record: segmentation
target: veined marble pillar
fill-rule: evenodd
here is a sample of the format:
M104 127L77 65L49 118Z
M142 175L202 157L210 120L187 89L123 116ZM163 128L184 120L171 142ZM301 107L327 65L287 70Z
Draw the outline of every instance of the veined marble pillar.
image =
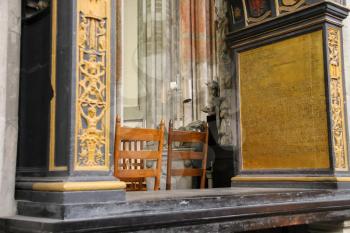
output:
M181 83L182 95L181 104L183 108L183 124L185 125L191 122L195 119L193 108L193 96L195 95L193 92L193 80L195 80L192 61L195 53L194 54L193 38L194 34L193 29L193 10L194 6L192 0L181 0L179 3L180 17L179 21L180 27L180 39L179 43L180 49L180 71Z
M143 118L146 122L146 126L149 128L157 127L160 120L164 120L169 121L170 107L168 100L169 86L170 82L174 77L176 67L172 63L173 51L170 44L175 40L172 36L172 27L170 26L172 15L176 1L156 0L139 0L138 3L138 84L139 107Z
M206 120L206 115L203 111L208 105L208 90L207 83L213 80L214 78L212 67L213 61L213 52L214 50L212 40L213 36L212 19L213 15L211 10L212 2L208 0L201 0L197 1L193 0L182 0L180 3L180 58L179 56L180 63L181 87L182 85L183 95L182 99L184 106L184 125L196 120Z
M115 41L116 37L116 0L52 0L51 5L51 20L47 19L45 14L37 20L38 24L33 25L27 29L24 39L31 38L36 27L44 34L44 29L50 25L51 33L50 49L51 59L50 69L51 79L51 93L42 95L43 103L49 103L49 140L41 143L46 144L47 151L43 150L41 155L30 154L30 148L22 145L17 181L17 188L16 197L18 201L18 213L22 215L46 217L64 219L101 216L110 214L125 197L125 183L118 181L113 175L114 131L116 111L115 107L116 53ZM24 64L35 61L36 54L31 54L32 60L26 52L30 51L28 47L23 52ZM22 92L23 99L32 92L48 92L44 87ZM36 53L47 53L44 42L42 48L36 47ZM31 109L22 107L22 111L28 115L32 114ZM32 73L28 72L26 77L29 86ZM42 133L39 127L34 135L44 133L45 127ZM39 170L34 168L32 161L36 161ZM24 126L23 134L28 135ZM97 208L89 208L93 203ZM38 73L45 78L45 74ZM46 115L44 110L41 115ZM33 47L37 46L33 41Z
M215 73L219 85L220 93L219 113L217 117L219 134L219 143L223 145L230 145L235 144L237 131L235 122L238 120L235 113L239 110L237 109L232 109L232 103L234 102L235 94L234 96L235 91L234 82L232 82L232 60L229 54L229 50L226 41L226 35L228 32L228 23L227 14L228 12L227 1L223 0L215 0L215 13L216 11L215 20L216 24L215 31L215 47L216 45Z
M19 79L20 44L21 16L21 2L18 0L5 0L0 2L0 197L1 195L0 204L1 208L0 215L3 216L11 215L15 213L15 202L14 198L15 180L16 155L17 151L18 114Z
M195 8L194 14L195 16L195 53L196 53L194 62L195 66L196 78L196 94L196 114L198 120L206 120L206 115L203 111L208 105L208 88L207 84L214 79L212 67L213 67L213 46L212 42L213 38L212 18L213 16L212 7L214 7L211 0L194 0Z

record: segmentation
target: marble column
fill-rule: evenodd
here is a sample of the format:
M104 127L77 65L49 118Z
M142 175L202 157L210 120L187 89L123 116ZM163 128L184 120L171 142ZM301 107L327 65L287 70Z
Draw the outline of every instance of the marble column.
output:
M193 88L193 81L195 79L192 67L192 61L194 56L193 35L194 37L192 22L193 24L193 2L190 0L181 0L179 3L179 10L180 14L179 18L179 43L180 51L179 55L180 65L180 70L182 97L180 103L178 103L182 105L183 123L185 125L191 122L195 119L193 108L193 95L194 97Z
M18 118L19 75L20 38L21 22L21 0L4 0L0 2L0 197L1 195L0 204L1 207L0 216L11 215L15 213L15 202L14 198L15 180L15 173L17 150Z
M197 1L193 0L184 0L179 2L180 14L180 39L179 43L180 49L180 56L179 54L180 66L181 86L183 91L182 96L184 114L184 125L196 120L206 120L206 115L203 111L208 107L208 90L207 83L214 79L214 75L212 67L214 50L212 41L213 37L213 26L212 28L213 11L211 10L213 6L212 1L208 0L201 0Z
M173 17L171 13L175 10L176 1L156 0L147 0L143 1L139 0L138 4L138 88L139 104L143 117L146 122L146 127L151 128L159 127L157 126L162 119L169 122L170 106L168 99L170 80L174 79L176 67L173 63L178 61L173 61L173 49L171 46L176 37L172 37L172 30L171 23Z
M27 72L23 74L23 84L21 93L23 101L42 92L38 101L33 101L32 107L21 106L21 113L31 117L39 111L43 119L49 119L49 125L43 122L35 127L23 124L22 135L35 135L49 134L49 140L40 142L44 147L40 154L32 153L30 147L34 148L39 146L37 142L26 141L29 145L20 142L21 154L19 161L20 166L17 171L16 198L18 202L18 211L20 215L65 219L104 216L111 214L118 208L118 203L125 201L125 183L118 181L113 175L113 163L116 109L116 29L116 0L52 0L49 12L42 11L40 16L27 25L24 34L22 54L23 66L27 66ZM49 68L45 69L45 65L39 66L35 63L47 60L45 56L49 57ZM44 86L31 84L40 78L49 85ZM40 41L43 37L49 38L49 46L45 40L38 46L36 39ZM36 31L42 33L41 37L37 37ZM49 111L40 111L48 107ZM34 48L35 53L28 53ZM34 70L30 67L40 67ZM51 35L44 34L51 31ZM37 73L32 71L41 71Z
M226 42L226 34L228 31L227 6L227 2L223 0L215 0L215 13L216 11L215 20L216 24L215 31L216 51L215 58L216 56L215 65L215 73L219 86L220 91L219 112L218 120L219 140L220 145L231 145L236 141L235 137L237 131L235 122L236 120L236 114L237 109L232 109L232 104L235 100L234 101L235 93L235 89L234 84L232 81L232 62Z
M196 119L206 121L207 114L203 111L208 105L208 88L207 84L214 79L213 74L213 60L214 50L212 42L213 38L213 32L212 28L213 20L213 1L209 0L198 0L194 1L195 7L194 14L195 34L194 38L195 42L195 53L196 53L194 62L195 66L196 80L196 99L195 97L196 105Z

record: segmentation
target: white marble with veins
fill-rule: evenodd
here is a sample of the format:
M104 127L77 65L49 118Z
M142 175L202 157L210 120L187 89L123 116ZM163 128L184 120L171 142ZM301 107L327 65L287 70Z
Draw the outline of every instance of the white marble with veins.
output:
M16 161L17 147L18 123L18 108L19 86L19 72L20 42L21 22L20 18L21 12L21 4L20 0L1 0L0 3L0 198L0 216L14 215L16 208L14 196Z

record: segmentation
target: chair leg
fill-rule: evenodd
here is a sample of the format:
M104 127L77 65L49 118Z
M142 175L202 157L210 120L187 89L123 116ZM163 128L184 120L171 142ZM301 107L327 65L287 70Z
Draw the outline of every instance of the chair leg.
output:
M166 190L171 190L171 166L172 166L170 161L169 161L167 163L167 168L166 183ZM169 158L168 156L168 161L169 159Z
M203 175L202 173L200 185L200 189L205 189L205 178L206 180L205 172Z
M155 177L155 180L154 191L158 191L160 188L159 189L160 183L160 179L157 177Z

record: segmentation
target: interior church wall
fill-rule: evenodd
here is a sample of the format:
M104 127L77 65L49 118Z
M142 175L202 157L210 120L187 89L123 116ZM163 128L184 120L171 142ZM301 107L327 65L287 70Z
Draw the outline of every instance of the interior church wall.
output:
M183 113L184 117L183 122L186 125L193 121L199 120L206 121L207 111L209 101L208 84L215 79L214 71L213 67L214 61L213 24L213 10L214 1L210 0L184 0L179 2L180 12L180 37L179 39L180 55L179 59L180 63L180 72L182 95L181 104L183 104Z
M123 98L122 102L124 114L123 113L124 123L130 126L147 127L152 128L157 127L161 119L165 120L169 119L168 97L169 83L172 76L173 66L171 62L172 53L170 48L172 42L170 22L172 20L171 9L176 1L154 0L128 2L124 0L123 6L122 29L124 50L122 79L123 81ZM130 10L131 4L133 4L132 11L127 15Z
M214 0L183 0L179 1L153 0L135 1L138 5L138 11L134 8L131 13L128 7L132 2L124 2L122 30L123 38L123 70L122 74L124 123L131 126L155 128L163 118L166 122L173 119L176 128L183 126L197 120L206 121L207 111L209 100L208 83L215 79L214 71L215 43L213 39L213 32ZM138 38L137 45L134 38Z
M8 1L0 1L0 88L0 198L0 205L1 207L0 216L11 215L15 213L14 188L15 188L15 176L17 145L18 123L18 108L19 86L19 67L20 45L21 19L21 0L10 0Z

